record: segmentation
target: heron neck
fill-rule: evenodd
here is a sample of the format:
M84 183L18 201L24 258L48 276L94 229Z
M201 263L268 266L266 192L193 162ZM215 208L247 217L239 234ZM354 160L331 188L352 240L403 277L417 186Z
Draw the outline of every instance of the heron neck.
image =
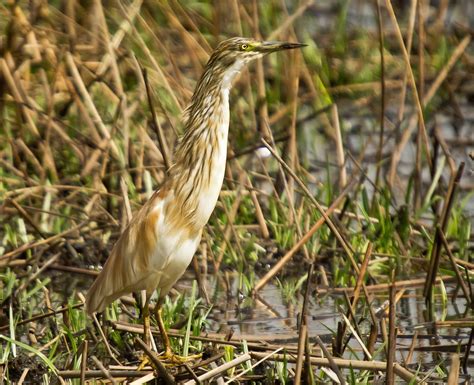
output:
M198 85L194 94L189 108L184 134L179 141L175 154L175 162L170 173L170 180L178 208L188 219L190 223L195 223L197 227L204 226L212 212L216 203L223 181L225 166L229 125L229 91L231 87L232 79L221 77L217 79L205 79L206 72Z

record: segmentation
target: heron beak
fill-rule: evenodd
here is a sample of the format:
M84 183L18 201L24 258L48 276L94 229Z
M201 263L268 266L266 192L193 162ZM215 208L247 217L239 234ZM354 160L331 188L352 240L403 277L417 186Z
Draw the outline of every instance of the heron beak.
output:
M257 47L256 48L257 51L264 53L269 53L284 50L300 48L306 46L306 44L296 43L285 42L271 41L264 41Z

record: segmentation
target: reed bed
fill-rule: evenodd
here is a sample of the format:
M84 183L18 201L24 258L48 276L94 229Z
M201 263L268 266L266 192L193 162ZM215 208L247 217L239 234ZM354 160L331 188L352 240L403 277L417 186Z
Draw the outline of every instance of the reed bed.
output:
M473 139L474 63L472 37L472 3L440 1L437 7L424 0L412 0L399 7L389 1L229 1L65 1L23 0L0 3L0 356L0 383L30 384L255 383L309 384L332 383L470 383L474 332ZM133 212L163 183L181 127L182 113L212 48L223 38L239 35L307 43L305 50L268 57L244 71L231 94L231 124L226 177L218 205L204 233L203 240L185 278L165 301L163 314L177 353L202 353L202 358L181 366L164 365L159 359L160 343L158 328L151 327L155 337L151 348L143 343L139 296L121 298L104 313L89 319L82 310L84 295ZM246 332L258 309L268 316L259 322L272 322L272 333ZM335 324L317 318L328 302L333 305ZM406 322L407 305L414 298L418 319ZM269 288L277 292L278 304L268 297ZM137 367L145 355L150 364ZM327 332L315 333L316 323Z

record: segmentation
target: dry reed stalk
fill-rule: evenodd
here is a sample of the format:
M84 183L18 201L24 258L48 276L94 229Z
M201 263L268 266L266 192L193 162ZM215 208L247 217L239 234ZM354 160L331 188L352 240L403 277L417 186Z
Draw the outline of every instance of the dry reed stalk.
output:
M51 244L56 241L59 240L69 234L74 233L86 226L89 222L89 220L83 222L78 225L73 227L58 234L52 236L48 238L44 239L38 241L25 244L15 249L0 256L0 260L12 259L26 251L42 245Z
M446 158L447 159L451 175L454 175L456 171L456 165L454 159L449 150L448 145L445 140L443 136L439 127L437 126L434 133L437 141L441 147Z
M203 381L212 379L217 376L232 368L237 366L251 359L251 354L246 353L218 367L213 369L198 377L199 381ZM184 383L184 385L192 385L196 384L196 380L191 380Z
M420 99L410 61L410 58L405 46L399 25L390 0L386 0L387 9L396 32L396 36L399 45L402 52L406 67L408 71L408 75L411 85L413 96L414 101L416 106L418 123L420 126L420 133L423 141L424 147L426 154L426 159L431 171L432 165L430 153L428 136L426 130L421 99ZM389 184L393 185L392 183Z
M265 336L257 336L249 334L245 334L238 336L232 336L230 341L228 334L224 333L207 332L202 335L196 336L191 335L189 339L219 345L224 345L237 347L241 347L245 342L250 350L265 351L269 351L277 349L282 346L288 351L296 354L297 350L297 345L294 343L285 343L286 341L293 340L297 340L298 337L296 333L292 334L288 334L278 335L278 338L273 335ZM119 321L114 321L110 323L114 329L120 331L124 331L137 334L143 334L143 326ZM176 329L170 329L169 334L171 337L184 338L184 334ZM151 326L151 331L153 335L159 335L159 329ZM275 345L278 343L282 343L279 345ZM131 303L135 301L128 301Z
M459 381L460 359L459 354L452 354L451 357L451 365L449 370L449 374L447 382L448 385L456 385L460 382Z
M13 141L12 145L17 147L19 150L25 154L25 157L35 170L40 180L44 180L46 175L45 169L39 160L33 152L25 143L22 138L17 138Z
M297 120L297 113L298 109L297 98L299 87L299 77L300 57L299 52L293 52L289 53L290 59L292 63L289 83L291 112L291 121L288 127L287 156L291 169L296 170L300 168L298 163L297 140L296 128ZM287 180L288 189L287 193L291 200L293 200L294 194L294 183L293 179ZM307 251L305 253L307 256Z
M395 381L394 374L394 368L396 345L397 343L396 338L397 332L395 323L396 321L396 309L395 292L396 290L393 284L394 280L394 275L392 275L392 284L389 290L389 330L388 337L387 358L387 362L386 385L394 385Z
M22 373L17 383L17 385L23 385L24 382L28 373L30 370L30 368L25 368Z
M129 31L133 22L140 10L142 4L142 0L136 0L128 7L127 12L128 18L120 23L120 25L118 29L113 36L109 41L108 47L106 54L102 58L99 65L95 75L99 78L103 77L111 64L112 61L116 61L114 51L118 49L124 38ZM124 139L127 139L128 131L126 121L124 127ZM116 79L118 77L117 81L121 84L120 78L120 74L115 74ZM127 140L125 140L125 148L127 148ZM125 154L129 153L125 150ZM114 68L114 72L116 71Z
M353 360L337 358L333 358L335 364L340 368L347 368L386 372L386 362L378 361L365 361ZM418 381L417 376L398 364L394 364L394 372L397 376L406 381ZM310 361L312 366L319 366L330 367L329 359L312 357ZM290 356L281 354L276 354L272 356L272 360L291 363L295 363L296 359ZM264 353L251 352L252 358L257 359L262 358Z
M342 320L343 318L344 323L343 325L348 328L350 332L354 337L364 353L368 358L369 356L369 360L372 360L373 358L371 354L362 340L360 330L358 333L358 326L355 322L353 327L348 317L346 317L344 313L341 312ZM355 318L353 313L353 318ZM346 345L349 342L347 341ZM343 353L343 351L340 352Z
M372 242L368 242L364 257L359 274L358 274L356 283L351 304L351 308L353 312L355 312L356 306L360 295L360 291L364 284L364 280L367 270L372 254L373 245ZM355 323L355 318L354 321Z
M429 103L454 65L464 52L468 46L472 38L467 34L454 50L450 58L438 74L424 96L421 104L425 107ZM404 149L411 137L411 135L417 124L417 115L413 114L410 119L407 127L403 133L399 141L396 145L392 153L391 162L388 177L388 183L393 186L395 181L396 171L399 162Z
M413 336L412 340L410 344L409 351L405 360L405 365L410 365L412 360L415 348L418 341L418 330L416 330Z
M134 183L137 190L141 190L145 188L146 192L146 198L150 199L153 193L154 189L151 182L151 177L148 179L146 175L147 171L145 165L145 142L144 138L140 138L138 146L138 151L134 151L134 147L127 145L128 151L124 153L130 153L130 163L135 164L136 166L136 171L134 179ZM134 170L129 169L128 171L131 177ZM129 140L129 138L126 139Z
M367 269L372 253L372 244L369 241L360 270L357 276L356 285L352 294L352 298L350 300L347 296L347 292L343 293L345 297L348 308L345 318L349 321L351 317L358 332L357 320L355 316L356 307L360 296L361 289L364 288L367 300L369 299L368 294L365 288L364 280ZM338 327L337 333L334 344L334 349L338 356L342 356L345 349L343 345L344 335L345 337L347 323L341 323ZM372 359L371 354L366 348L366 356ZM373 324L376 324L374 315L372 318Z
M422 186L421 182L422 170L422 140L424 133L424 124L419 118L418 123L418 132L416 138L416 146L415 165L413 183L414 181L413 201L412 205L415 213L420 207L422 199ZM418 17L418 60L419 82L418 86L419 88L418 92L420 100L423 100L425 84L424 53L425 36L424 29L424 4L423 0L418 0L418 5L417 9ZM431 172L434 176L434 167L431 167ZM431 163L434 164L435 160L434 158ZM428 151L426 156L429 156Z
M343 375L339 367L335 361L334 358L326 347L321 339L318 335L313 336L316 340L317 345L318 345L322 352L324 356L328 361L329 366L331 369L336 375L338 379L340 384L343 385L346 383ZM307 361L310 366L311 364L311 357L307 357Z
M156 374L154 373L149 373L129 383L129 385L140 385L148 383L153 380L157 378Z
M275 276L291 259L302 246L304 244L309 241L316 232L325 222L325 217L319 219L303 237L271 268L264 277L263 277L258 281L253 290L254 294L262 288L269 282L269 280ZM349 183L346 188L334 201L331 206L326 210L326 216L331 215L333 212L340 204L352 187L353 183Z
M423 100L425 91L425 52L424 54L426 36L425 31L425 11L426 6L425 4L425 0L418 0L417 8L418 20L418 66L419 84L418 89L420 100Z
M15 296L20 295L23 290L25 290L29 283L33 281L43 272L50 266L55 263L57 259L61 256L61 253L56 253L45 261L40 268L39 268L33 273L28 275L28 278L24 281L18 287L15 291Z
M32 217L26 212L22 206L13 199L9 199L5 202L7 203L11 203L22 217L29 223L38 234L41 238L46 239L47 237L46 235Z
M152 116L152 125L157 135L158 141L160 148L161 154L164 162L166 175L169 171L171 165L171 159L170 154L169 147L167 142L162 128L153 105L153 100L151 94L150 86L148 80L147 71L142 68L142 72L149 106Z
M349 259L355 271L359 272L360 269L354 259L352 247L346 241L322 207L319 203L313 196L305 185L295 173L288 166L283 160L269 144L262 138L262 142L272 154L275 158L283 167L288 174L294 179L305 194L321 214L324 220L343 248Z
M224 236L220 247L220 251L215 264L215 274L217 275L219 271L220 266L223 260L225 252L230 245L230 240L231 234L235 236L236 232L233 227L233 223L238 212L239 207L242 199L241 188L241 184L239 184L236 197L233 203L229 213L224 205L222 206L226 213L228 220L225 227L225 230L222 232ZM245 174L241 174L241 178L242 176Z
M338 85L327 87L327 91L332 95L336 95L353 94L357 92L367 92L372 91L376 94L381 93L383 87L387 90L397 90L402 88L402 80L385 79L384 84L382 85L380 81L374 82L366 82L350 84L342 85ZM309 97L304 94L300 97L300 101L303 102ZM272 116L270 119L272 119L273 115Z
M7 160L0 159L0 165L6 170L10 172L15 176L22 179L29 187L27 187L28 190L32 186L36 186L34 187L41 190L41 186L37 186L37 181L33 179L6 161ZM5 200L15 195L20 193L18 192L25 189L19 188L13 188L16 186L11 185L13 191L6 191L3 196ZM9 178L4 180L7 182L13 178Z
M19 79L15 79L10 70L9 66L4 58L0 58L0 69L14 99L19 109L25 118L27 125L31 132L35 137L40 137L39 132L33 119L31 111L28 107L28 103L23 99L18 88L20 85Z
M111 148L115 158L117 159L122 166L124 161L122 156L119 151L117 146L111 137L110 131L103 122L91 97L78 70L73 57L70 52L66 52L65 56L66 58L66 63L71 74L74 83L80 95L84 101L94 123L98 128L104 138L112 140L110 142Z
M272 137L271 131L267 124L269 116L267 102L264 72L263 61L260 59L255 63L257 84L257 117L258 121L257 126L261 134L264 138L269 139ZM252 12L251 19L252 33L255 38L261 40L262 36L259 30L258 1L256 0L252 0L251 5Z
M226 225L232 235L233 240L234 239L238 255L245 255L244 248L242 245L241 237L239 235L234 224L236 218L238 214L238 209L240 205L242 196L243 195L239 194L241 196L238 196L239 204L235 206L235 212L230 213L225 204L222 207L226 217L230 219ZM232 248L232 244L230 241L231 237L227 242L228 247ZM242 188L238 191L242 192ZM240 177L245 177L245 174ZM218 272L216 270L216 275Z
M295 202L294 185L294 178L288 180L287 178L281 162L278 163L278 177L276 181L277 186L272 186L275 194L275 199L280 203L281 207L285 207L281 199L278 190L279 181L282 186L288 201L289 211L287 211L289 223L295 226L297 236L301 239L303 235L300 223L298 219L294 202ZM294 168L297 168L296 152L293 152L294 157L289 154L285 157L294 164ZM290 135L286 146L292 148L292 142L295 146L296 136L291 134ZM308 261L311 259L305 243L302 245L304 257ZM273 148L276 149L276 147L270 127L268 130ZM294 170L286 163L285 163L287 170Z
M85 384L85 375L87 368L88 348L88 341L86 338L83 343L80 372L80 385Z
M375 351L375 347L378 337L378 324L376 323L371 323L369 336L368 337L366 342L365 345L371 356L373 356ZM364 360L369 360L369 356L364 355Z
M34 28L30 23L28 19L19 5L15 4L12 10L18 29L23 30L26 35L26 44L23 45L23 49L25 53L30 55L34 63L40 63L42 60L40 45L37 40Z
M108 379L113 385L118 385L117 382L110 372L111 371L107 370L100 360L94 355L92 355L91 358L99 369L104 377Z
M174 378L168 371L161 361L158 358L156 352L153 352L143 340L137 337L136 340L137 343L147 356L153 364L156 369L160 375L160 379L161 377L167 385L172 385L176 383Z
M196 40L191 32L187 30L172 8L170 3L162 2L161 8L168 19L171 28L178 32L182 41L190 54L189 56L194 67L194 71L197 75L202 72L202 62L207 59L211 50L208 44L206 42L207 50L204 49L200 43ZM201 34L198 28L196 28L197 35ZM206 39L199 39L202 41ZM187 14L184 11L183 14Z
M199 380L197 376L190 366L186 363L184 363L183 366L186 371L191 375L192 379L194 379L198 385L200 381Z
M70 306L66 306L53 311L51 311L41 314L37 315L25 320L19 321L16 323L16 327L23 325L43 319L59 314L69 311L71 309L76 309L81 307L84 305L81 303ZM9 326L8 324L4 325L0 325L0 331L8 330Z
M347 183L347 175L344 156L344 148L342 138L341 129L339 121L338 109L336 104L333 104L331 108L331 118L333 127L335 132L336 144L336 157L339 170L339 187L341 191L346 185Z
M236 161L232 164L234 164L239 174L245 177L247 182L248 187L247 187L251 200L255 207L255 214L260 230L262 238L267 239L271 236L270 235L266 222L265 217L258 199L257 191L254 188L249 175L242 167L238 161Z
M153 374L153 371L123 370L108 370L109 374L115 379L122 379L142 377L144 375L149 374ZM58 372L58 376L68 379L80 378L80 370L63 370ZM104 378L104 374L102 370L87 370L85 373L85 379Z
M50 124L52 130L59 135L61 139L65 142L78 157L82 162L84 161L85 157L83 152L80 147L80 146L75 140L70 137L60 125L60 124L55 121L51 118L48 122L48 124Z
M181 3L177 2L173 2L172 5L176 7L180 11L179 15L184 17L186 23L186 28L190 29L194 34L190 34L196 36L195 38L197 42L203 51L209 53L212 51L212 46L208 42L205 36L202 32L200 26L197 25L192 16L188 14L190 9L185 9ZM224 4L225 12L228 12L227 4ZM203 58L203 59L207 58L207 54Z
M376 162L376 170L375 185L379 186L383 146L384 146L385 123L385 93L386 95L385 86L386 88L385 79L385 65L384 44L383 25L383 21L381 13L380 4L379 0L375 0L376 6L377 21L379 42L380 64L381 72L380 89L381 87L380 114L380 124L379 141L377 149ZM375 205L375 193L373 202Z
M289 53L290 63L290 69L288 77L288 83L286 88L290 88L290 94L288 106L291 113L291 122L288 131L288 139L287 143L288 153L288 157L292 170L301 169L299 162L296 133L297 131L297 110L300 105L298 95L300 87L300 81L301 73L303 68L307 70L306 64L303 57L299 52L294 51ZM268 39L272 39L273 33L279 34L287 28L289 37L286 40L296 41L297 37L294 29L293 24L299 16L303 14L306 9L313 1L307 1L300 5L292 15L289 15L287 7L283 2L281 6L287 19L282 23L278 29L271 33ZM288 189L287 194L292 197L294 196L294 182L292 178L288 182ZM299 221L296 221L298 235L300 238L302 234L299 226ZM309 255L305 245L303 251L307 259L309 259ZM272 133L272 144L275 146L274 138ZM281 109L286 110L286 108Z
M64 21L67 33L69 44L69 50L74 53L77 38L76 27L76 11L75 7L76 3L72 0L66 0L64 7L64 14L65 16Z
M407 38L406 36L407 41L406 45L408 54L411 54L411 50L412 46L414 29L415 23L417 6L418 0L411 0L410 4L410 8L408 21L407 34ZM405 106L406 92L407 83L408 77L408 68L405 67L404 75L403 76L402 87L400 95L400 101L398 113L398 122L401 122L403 119Z
M471 348L473 344L474 340L474 326L472 326L471 329L469 340L466 346L465 350L462 364L464 373L468 373L468 361L470 356Z
M461 162L455 175L452 175L447 193L445 198L442 212L440 218L440 223L436 226L444 233L448 224L450 217L452 205L453 205L456 192L458 186L463 173L465 164ZM431 302L432 288L435 281L439 265L441 248L439 232L438 234L438 230L435 234L431 251L430 260L430 264L423 294L427 302Z
M174 103L181 111L183 108L169 82L167 77L148 47L140 33L133 24L133 23L125 8L123 6L121 2L119 2L121 12L125 19L128 20L131 30L139 45L150 61L164 87L168 92ZM147 26L146 22L138 15L139 21Z
M249 185L249 191L251 199L255 207L255 212L256 218L260 228L260 233L263 239L267 239L270 238L270 235L261 206L258 200L257 192L254 190L251 181L249 177L247 177L247 181Z
M99 167L99 158L106 153L110 143L110 139L104 138L99 140L97 144L97 148L93 150L89 157L88 157L84 166L80 174L81 178L85 178L93 172L93 170Z
M208 365L209 364L217 361L225 356L225 352L221 352L207 359L201 361L195 364L190 368L194 370L195 370Z
M397 288L410 288L423 287L426 282L426 276L421 278L412 279L406 280L401 280L394 283ZM377 284L369 285L365 286L368 292L373 292L388 291L391 284L389 283L383 283L381 284ZM350 287L344 288L340 287L331 289L323 288L316 289L322 294L331 292L336 293L352 292L356 288ZM452 282L456 280L456 277L449 275L444 275L436 278L436 282Z
M443 232L440 228L437 228L438 234L440 238L445 249L457 278L458 285L460 286L467 301L471 304L473 303L473 299L470 294L469 290L465 283L463 279L460 271L455 260L448 242Z
M292 28L293 25L298 18L303 15L307 8L313 4L313 0L306 0L298 6L298 8L281 23L278 28L273 31L268 35L267 40L273 40L281 37L285 33L287 29Z
M106 22L105 16L102 4L100 0L95 0L95 5L97 12L97 16L102 39L103 43L105 47L106 51L110 58L110 68L111 76L115 85L118 96L122 101L126 96L124 93L124 88L121 79L116 56L114 50L115 48L110 37L108 26Z
M301 311L299 319L299 326L297 354L297 357L295 373L295 378L294 380L296 385L299 385L301 381L301 376L303 368L303 355L305 352L305 348L308 338L308 332L307 317L306 319L308 304L309 296L311 289L311 282L314 269L314 264L311 264L308 271L307 275L305 293Z
M130 222L132 218L132 210L128 196L128 190L127 183L124 178L125 177L121 177L120 180L120 187L122 198L124 210L123 211L124 214L122 220L122 232L125 228Z
M112 352L112 348L107 339L103 329L102 328L99 322L95 313L92 315L93 321L93 322L95 326L99 332L101 339L105 346L108 354L110 358L112 358L118 365L122 365L121 364L116 357L116 355ZM86 301L82 300L83 304Z
M300 385L301 381L303 366L304 354L305 350L306 340L308 336L308 329L306 323L302 317L300 321L300 326L298 336L298 343L295 373L294 380L294 385Z
M387 358L388 356L388 345L389 347L387 328L387 323L385 318L381 318L379 322L379 328L383 345L383 351L385 354Z
M150 136L147 131L146 128L141 125L138 125L137 128L139 132L139 134L143 141L144 141L145 147L148 153L148 157L152 157L156 163L162 163L163 157L162 158L162 153L158 147L157 146L155 142Z
M224 383L223 381L223 385L227 385L233 383L236 379L241 377L249 371L260 365L260 364L264 362L274 354L279 352L284 348L280 348L272 352L265 357L253 364L248 368L242 371L237 375L231 378L227 381Z

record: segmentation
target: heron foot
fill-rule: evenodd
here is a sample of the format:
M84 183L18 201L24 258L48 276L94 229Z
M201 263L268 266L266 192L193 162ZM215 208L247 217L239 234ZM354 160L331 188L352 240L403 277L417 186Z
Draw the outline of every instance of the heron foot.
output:
M139 366L138 364L137 371L140 371L145 370L146 367L152 367L152 363L151 362L147 355L143 353L141 356Z
M158 357L161 362L162 360L165 364L174 365L181 365L185 363L199 359L202 357L202 354L198 354L185 356L181 356L174 353L173 353L171 349L167 350L163 353L163 354Z

